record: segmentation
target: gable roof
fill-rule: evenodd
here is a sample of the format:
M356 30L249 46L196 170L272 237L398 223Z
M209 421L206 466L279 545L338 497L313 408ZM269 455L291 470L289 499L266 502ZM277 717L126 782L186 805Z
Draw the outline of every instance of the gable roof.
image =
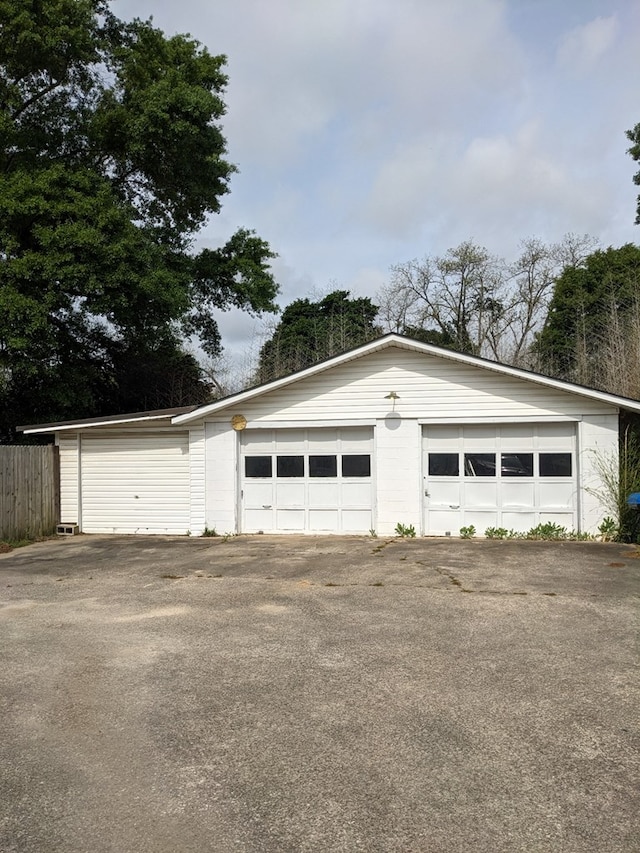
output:
M186 424L207 415L215 413L316 375L348 362L388 348L402 348L495 372L502 375L517 378L551 388L640 413L640 401L604 392L574 383L552 378L535 372L510 366L475 356L460 353L393 333L391 333L304 369L269 382L259 385L209 404L196 408L192 411L172 418L172 424Z

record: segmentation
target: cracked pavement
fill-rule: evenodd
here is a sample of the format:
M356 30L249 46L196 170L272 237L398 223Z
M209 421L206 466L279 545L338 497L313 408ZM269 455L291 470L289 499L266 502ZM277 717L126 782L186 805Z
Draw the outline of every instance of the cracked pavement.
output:
M0 848L4 853L226 851L336 851L586 853L636 852L640 828L640 686L637 645L640 554L637 547L616 544L258 536L210 539L82 536L39 543L0 556L0 763Z

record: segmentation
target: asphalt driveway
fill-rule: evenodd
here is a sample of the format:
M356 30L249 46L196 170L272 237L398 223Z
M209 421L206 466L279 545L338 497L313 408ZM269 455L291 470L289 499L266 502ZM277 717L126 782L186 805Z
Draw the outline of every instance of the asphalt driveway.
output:
M500 542L256 536L218 539L85 536L41 543L0 556L0 849L5 853L154 853L351 851L621 853L640 849L640 680L638 676L640 553L636 547L587 543Z

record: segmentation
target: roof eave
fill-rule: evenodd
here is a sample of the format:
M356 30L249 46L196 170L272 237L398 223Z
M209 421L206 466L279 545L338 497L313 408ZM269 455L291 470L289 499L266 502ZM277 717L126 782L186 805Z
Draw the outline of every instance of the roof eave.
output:
M128 413L121 415L106 416L95 418L90 418L42 424L16 426L16 430L25 434L43 434L107 426L156 420L169 420L175 416L187 414L197 408L197 406L189 406L143 412Z

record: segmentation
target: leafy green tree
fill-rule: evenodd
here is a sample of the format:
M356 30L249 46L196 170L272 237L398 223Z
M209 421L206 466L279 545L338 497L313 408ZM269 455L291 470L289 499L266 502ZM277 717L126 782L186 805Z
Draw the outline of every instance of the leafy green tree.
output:
M298 370L362 344L378 336L381 332L374 324L378 309L368 297L351 298L348 291L336 290L316 302L306 299L297 299L285 308L272 335L261 348L257 378L259 382L269 381L286 374Z
M636 162L640 162L640 122L631 130L627 131L627 138L633 143L628 152ZM638 195L635 223L640 225L640 194ZM636 185L640 186L640 169L634 176L633 180Z
M556 281L546 323L535 345L542 367L546 372L634 397L640 384L640 247L627 243L621 247L597 251L588 256L582 266L565 269Z
M456 341L449 331L441 331L433 329L428 329L418 326L403 326L398 333L421 342L449 349L456 349Z
M168 38L148 21L122 22L112 13L106 0L0 0L0 351L0 439L9 437L16 423L105 413L123 404L140 409L151 396L173 404L170 386L162 383L178 366L188 374L193 403L209 393L194 359L182 351L184 338L193 337L211 356L220 352L220 338L212 311L235 306L253 313L275 310L277 286L268 267L274 255L264 240L242 228L217 250L194 251L194 239L209 215L218 212L235 168L227 159L220 121L224 114L225 56L214 56L187 35Z

